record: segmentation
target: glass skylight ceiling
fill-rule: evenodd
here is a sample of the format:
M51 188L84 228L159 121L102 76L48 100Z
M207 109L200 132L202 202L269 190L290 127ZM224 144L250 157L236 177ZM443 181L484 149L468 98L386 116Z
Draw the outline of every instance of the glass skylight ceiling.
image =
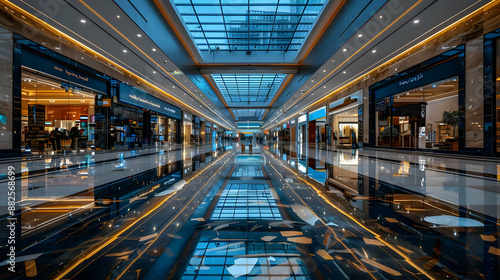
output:
M179 15L184 21L195 43L201 51L215 50L228 51L298 51L315 23L324 6L329 0L171 0L177 8Z
M233 112L235 116L236 120L251 120L249 119L256 120L261 120L264 115L266 111L266 109L232 109Z
M273 98L277 92L286 75L287 74L277 74L270 73L266 74L211 74L220 91L228 103L233 102L248 102L246 103L251 106L250 102L264 102L269 103Z

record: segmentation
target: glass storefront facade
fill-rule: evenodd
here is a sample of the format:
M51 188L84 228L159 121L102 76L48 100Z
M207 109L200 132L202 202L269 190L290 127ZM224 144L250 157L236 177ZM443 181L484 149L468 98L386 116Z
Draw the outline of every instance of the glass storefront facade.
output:
M362 90L360 90L343 99L337 101L330 104L329 114L330 116L330 122L333 131L331 137L334 139L330 142L337 146L356 147L359 141L359 128L361 123L359 117L358 112L359 105L360 107L362 96Z
M466 126L465 109L466 96L465 87L465 46L460 46L452 50L430 59L403 72L390 77L370 87L370 146L385 147L407 149L434 150L450 152L466 152L477 153L477 151L466 150L466 133L471 129L476 129L477 126Z
M375 101L380 105L375 115L376 121L376 126L377 146L420 149L440 149L458 151L458 119L459 115L458 110L458 77L453 77L405 91L383 99Z
M50 151L73 150L86 149L91 147L95 138L95 114L94 109L96 96L90 89L72 86L68 81L52 78L43 73L30 71L25 69L21 74L21 132L22 151L29 151L33 153Z

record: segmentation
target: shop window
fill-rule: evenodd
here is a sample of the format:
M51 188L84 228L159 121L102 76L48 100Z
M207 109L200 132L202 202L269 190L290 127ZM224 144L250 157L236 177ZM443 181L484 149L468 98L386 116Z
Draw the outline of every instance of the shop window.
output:
M433 149L458 150L458 77L453 77L397 94L391 97L377 101L377 112L376 116L377 132L377 142L378 146L389 146L401 148L424 149Z
M358 126L358 110L356 105L356 108L351 108L341 112L334 114L332 118L332 123L334 130L334 140L336 140L337 145L345 145L350 147L354 144L357 144Z
M40 152L86 149L89 141L93 138L93 122L95 95L84 89L73 85L67 82L50 78L41 74L23 70L21 79L22 85L22 103L21 107L22 123L22 135L21 139L24 149L29 148L33 152Z

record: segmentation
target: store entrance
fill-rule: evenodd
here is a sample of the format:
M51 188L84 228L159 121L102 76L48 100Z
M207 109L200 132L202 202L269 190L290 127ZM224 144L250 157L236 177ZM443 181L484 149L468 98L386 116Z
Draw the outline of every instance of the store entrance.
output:
M62 80L57 80L44 75L23 69L21 76L22 88L21 92L22 96L21 113L22 134L21 139L23 152L42 153L48 151L60 151L65 150L76 151L90 147L95 135L95 127L94 108L96 95L91 90L76 86Z
M417 88L382 99L376 101L377 110L376 114L377 136L377 146L385 146L401 148L420 149L436 149L458 151L458 77L453 77L448 79L440 81L418 88Z

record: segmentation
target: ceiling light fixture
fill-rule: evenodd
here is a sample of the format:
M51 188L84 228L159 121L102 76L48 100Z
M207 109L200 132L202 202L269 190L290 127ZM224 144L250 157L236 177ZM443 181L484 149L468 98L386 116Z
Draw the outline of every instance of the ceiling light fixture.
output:
M359 34L358 37L360 38L364 35L361 34Z
M417 18L416 20L413 21L414 24L416 24L420 22Z
M343 74L346 74L346 71L343 71Z
M141 34L137 34L137 38L138 36L139 38L143 36Z
M127 50L124 49L123 52L126 53L127 53Z
M120 15L115 16L118 18L120 18Z
M376 52L375 48L373 51L372 49L372 53L376 53Z
M82 22L80 23L86 23L86 20L84 19L79 20Z
M156 52L156 48L153 48L152 51L155 52Z
M348 50L345 48L344 47L343 52L346 52Z

